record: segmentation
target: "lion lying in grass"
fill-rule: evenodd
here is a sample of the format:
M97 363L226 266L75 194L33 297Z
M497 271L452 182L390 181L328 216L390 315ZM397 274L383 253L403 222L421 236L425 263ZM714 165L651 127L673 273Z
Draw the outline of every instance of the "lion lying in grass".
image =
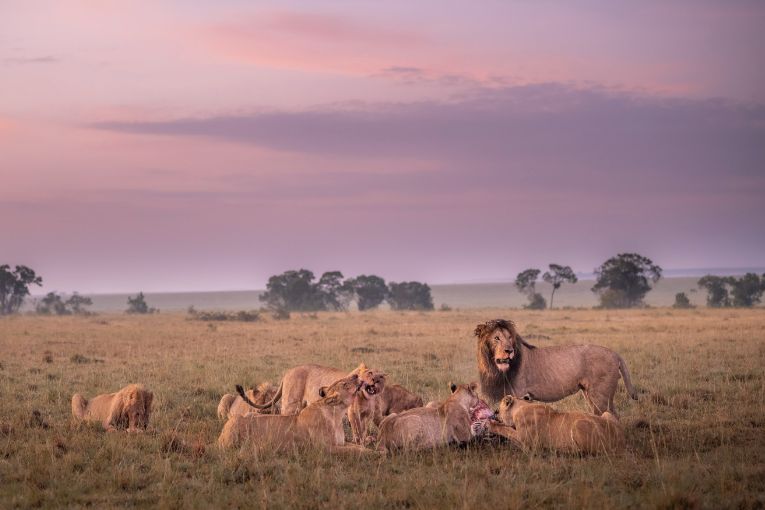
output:
M266 415L248 414L244 416L235 416L227 421L218 439L219 446L224 447L237 446L249 441L256 450L282 451L301 446L312 446L322 448L330 452L374 453L374 451L355 445L345 443L345 434L342 423L342 419L362 384L357 373L336 381L329 386L320 388L320 399L309 404L296 415Z
M482 394L494 403L506 395L521 397L528 394L535 400L546 402L556 401L581 390L596 415L607 411L616 414L613 400L620 377L632 399L637 399L637 394L632 384L627 365L620 355L606 348L594 345L555 346L540 348L529 344L520 337L512 321L497 319L476 326L474 333L477 338L477 354Z
M501 435L528 449L547 449L570 453L588 454L609 453L617 453L624 450L624 439L622 426L616 417L610 412L604 412L600 417L579 412L560 412L546 405L512 397L508 395L503 398L500 405L499 414L502 423L491 420L487 428L490 432Z
M482 403L477 394L478 383L451 385L452 395L440 404L435 404L431 407L421 407L390 415L381 421L378 444L381 449L392 450L422 450L453 443L465 443L472 439L471 422L471 411Z
M368 369L363 361L358 367L349 373L330 367L313 364L302 365L289 369L284 375L276 392L270 401L252 406L258 409L268 409L273 407L281 399L280 415L295 415L308 404L320 399L319 391L321 387L328 386L340 379L350 375L356 374L363 379ZM366 376L369 383L373 382Z
M224 394L219 403L217 410L218 417L223 420L229 419L229 418L254 412L258 414L273 414L277 409L274 407L262 410L254 408L248 404L237 394ZM264 404L272 399L276 393L276 388L269 382L264 382L256 388L251 388L245 392L250 401L259 404Z
M114 431L126 427L128 432L143 432L148 426L153 398L153 393L140 384L130 384L117 392L99 395L89 400L78 394L72 396L72 413L75 419L87 421L99 421L107 431Z
M372 383L366 382L358 393L348 411L349 420L354 441L360 444L366 444L369 438L368 431L369 421L373 422L378 427L384 418L391 414L422 406L423 402L421 398L399 385L392 385L386 384L386 374L370 370L366 372Z

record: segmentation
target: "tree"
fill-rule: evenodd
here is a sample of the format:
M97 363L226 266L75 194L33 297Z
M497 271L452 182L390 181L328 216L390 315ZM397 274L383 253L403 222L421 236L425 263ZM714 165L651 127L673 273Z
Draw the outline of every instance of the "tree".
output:
M675 303L673 304L673 308L684 309L694 308L686 294L684 292L680 292L675 295Z
M523 308L532 309L542 309L546 308L546 302L541 294L536 293L535 287L536 281L541 271L538 269L526 269L518 274L515 281L515 286L521 293L526 295L530 303Z
M347 281L343 282L343 274L339 271L326 272L322 275L317 284L317 291L320 297L321 302L321 306L316 309L337 311L346 309L353 297L353 290Z
M22 265L16 265L14 271L10 271L10 267L8 264L0 266L0 315L16 313L20 308L25 298L30 294L29 289L30 285L42 286L42 278L35 273L32 269Z
M362 311L375 308L381 304L388 296L388 288L384 279L375 275L361 275L353 279L347 281L349 286L357 297L358 309Z
M60 315L67 315L71 314L66 305L66 304L60 295L54 292L50 292L37 303L36 309L37 313L49 315L51 314Z
M387 298L393 310L433 310L434 308L430 287L426 284L414 281L397 283L391 282L389 285L388 297Z
M761 279L760 276L754 273L747 273L742 277L737 279L732 277L728 278L728 282L731 287L732 305L738 307L751 307L760 302L763 292L765 292L765 278Z
M84 308L92 305L92 299L88 297L81 296L75 291L66 302L66 306L71 310L71 313L79 315L88 315L92 313Z
M128 296L128 308L125 313L132 314L147 314L159 312L156 308L150 308L146 302L144 294L140 291L135 298Z
M663 270L650 259L635 253L623 253L609 259L595 270L596 284L592 287L592 291L599 294L602 308L626 308L641 305L645 294L651 290L650 282L656 283L661 277Z
M549 266L549 271L544 273L542 278L546 282L552 285L552 289L550 305L549 304L551 310L553 307L554 292L561 287L562 283L567 282L575 284L578 280L570 266L562 266L550 263Z
M291 270L278 275L271 276L267 284L267 291L258 299L265 302L271 310L283 309L287 311L312 311L323 308L323 300L317 291L317 287L313 282L315 278L313 272L301 268L299 271Z
M707 297L706 302L708 307L725 307L730 306L730 302L729 291L727 287L729 280L728 278L711 275L706 275L698 280L697 285L707 291Z

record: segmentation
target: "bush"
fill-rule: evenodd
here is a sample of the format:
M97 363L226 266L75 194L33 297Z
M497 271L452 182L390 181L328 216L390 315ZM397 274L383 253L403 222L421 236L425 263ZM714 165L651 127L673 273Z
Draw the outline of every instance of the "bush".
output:
M675 295L675 302L672 308L683 309L687 309L694 308L686 294L684 292L680 292Z
M193 313L189 314L193 320L208 321L229 321L252 322L260 321L260 312L256 310L249 311L243 310L235 312L213 311L199 311L193 310Z
M144 294L141 291L135 298L128 296L128 308L125 313L132 314L150 314L157 313L160 311L158 309L149 307L145 300Z
M526 309L537 310L541 310L546 309L547 306L545 298L538 293L529 294L529 304L523 306Z

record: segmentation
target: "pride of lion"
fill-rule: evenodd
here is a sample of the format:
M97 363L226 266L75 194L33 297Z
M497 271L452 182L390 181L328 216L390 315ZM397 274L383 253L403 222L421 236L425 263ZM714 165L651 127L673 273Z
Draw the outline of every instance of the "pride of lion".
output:
M399 451L416 451L454 444L467 444L479 436L501 436L525 450L542 449L575 454L612 454L624 451L624 432L614 405L614 395L621 378L631 398L638 398L625 362L620 355L606 348L592 345L559 346L539 348L524 341L511 320L496 319L475 326L479 381L466 384L450 384L451 394L446 400L423 403L422 398L400 385L391 383L384 372L361 363L350 371L313 364L300 365L287 370L277 387L265 382L248 390L237 384L237 393L223 395L217 409L218 417L225 422L217 444L223 448L235 447L276 451L312 447L327 451L368 455ZM100 422L107 431L126 429L129 433L147 430L154 394L140 384L131 384L114 393L99 395L89 400L76 393L71 399L74 419ZM561 411L543 403L560 400L578 391L582 392L593 414ZM349 424L351 439L346 440L345 421ZM499 411L493 412L487 403L499 404Z

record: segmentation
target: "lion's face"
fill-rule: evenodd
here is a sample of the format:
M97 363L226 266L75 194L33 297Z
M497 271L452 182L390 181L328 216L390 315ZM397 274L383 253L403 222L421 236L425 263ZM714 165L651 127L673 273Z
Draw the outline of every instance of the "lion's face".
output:
M478 382L473 382L469 384L463 384L457 385L453 383L450 383L450 388L452 393L458 396L459 400L471 411L475 408L478 407L481 401L478 395Z
M497 369L501 372L507 372L516 356L516 346L515 339L510 330L502 328L497 328L483 340L488 343L489 349L493 356L493 361Z
M362 386L363 382L356 373L334 382L331 386L320 388L319 393L326 403L333 404L342 404L346 406L350 406L356 394Z
M147 429L148 425L153 397L153 393L146 391L137 391L130 393L125 402L125 407L126 413L129 417L130 423L134 423L137 428Z
M364 398L369 398L382 393L385 387L386 374L372 369L365 371L361 376L362 387L361 391Z

